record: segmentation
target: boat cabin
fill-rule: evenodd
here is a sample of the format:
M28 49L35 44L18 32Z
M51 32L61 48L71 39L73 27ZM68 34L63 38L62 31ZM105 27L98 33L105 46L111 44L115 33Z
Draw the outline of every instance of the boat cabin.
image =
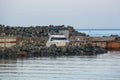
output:
M66 35L50 35L48 40L46 44L47 47L49 47L54 44L57 46L66 46L69 42L69 40L64 36Z

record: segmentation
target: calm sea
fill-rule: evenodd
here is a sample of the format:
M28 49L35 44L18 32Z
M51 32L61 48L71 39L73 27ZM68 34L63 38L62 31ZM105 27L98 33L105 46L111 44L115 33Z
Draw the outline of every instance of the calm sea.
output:
M85 33L88 35L93 36L106 36L115 35L119 35L120 37L120 29L75 29L80 32Z
M107 52L109 53L102 54L95 56L79 56L61 57L54 58L46 57L41 58L39 57L29 58L12 60L10 59L0 59L0 80L120 80L120 52L112 51ZM120 30L92 30L86 29L88 30L80 29L77 31L82 32L83 32L91 36L108 36L112 34L113 35L120 35Z
M33 57L35 58L19 59L15 60L5 59L1 59L0 62L0 80L120 80L120 52L109 52L107 53L95 56L75 56L65 57L49 58L45 58L45 57L41 58Z

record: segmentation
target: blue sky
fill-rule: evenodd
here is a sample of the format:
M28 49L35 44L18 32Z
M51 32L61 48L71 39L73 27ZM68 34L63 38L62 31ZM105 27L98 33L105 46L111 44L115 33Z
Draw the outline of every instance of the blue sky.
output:
M114 28L120 28L120 0L0 0L0 24L10 25L13 26L17 25L22 26L41 25L51 25L49 24L56 25L62 25L62 24L66 25L70 25L75 27L76 28L109 28L107 29Z

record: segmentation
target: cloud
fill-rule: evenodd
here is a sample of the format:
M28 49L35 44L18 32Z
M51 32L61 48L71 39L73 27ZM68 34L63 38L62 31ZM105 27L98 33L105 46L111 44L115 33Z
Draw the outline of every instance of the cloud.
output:
M88 26L95 25L97 29L97 25L120 25L119 20L120 22L120 0L0 0L0 9L2 12L1 14L0 12L0 17L2 17L1 23L2 22L3 24L14 25L39 25L57 24L61 24L77 26L83 25L88 25ZM89 27L85 26L87 28Z

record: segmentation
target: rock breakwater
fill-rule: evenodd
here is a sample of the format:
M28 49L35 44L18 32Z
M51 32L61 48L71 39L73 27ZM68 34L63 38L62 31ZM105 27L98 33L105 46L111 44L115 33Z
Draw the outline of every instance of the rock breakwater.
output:
M45 46L47 39L48 41L49 34L55 34L59 33L60 30L66 30L70 33L69 34L68 38L76 36L89 36L85 34L77 32L73 27L69 26L65 27L64 25L56 26L51 25L47 26L32 26L28 27L10 26L0 25L0 32L1 42L2 40L1 45L5 45L5 47L0 47L0 58L9 58L28 57L48 57L67 56L86 55L93 55L102 54L107 52L106 49L90 44L80 45L74 45L74 46L69 44L66 46L60 47L53 45L49 46L51 47L47 47ZM7 43L5 39L2 39L6 37L16 37L15 45L10 47L6 47L6 45L11 45ZM7 39L8 41L11 39Z
M31 44L27 44L29 45L24 45L26 46L21 47L17 45L14 46L10 48L0 48L0 53L1 51L0 56L2 58L17 57L50 57L65 56L79 56L90 55L88 56L93 55L102 54L107 52L106 49L96 46L94 46L90 44L79 46L72 46L70 45L62 47L58 47L54 45L51 45L51 47L39 46L38 46Z

